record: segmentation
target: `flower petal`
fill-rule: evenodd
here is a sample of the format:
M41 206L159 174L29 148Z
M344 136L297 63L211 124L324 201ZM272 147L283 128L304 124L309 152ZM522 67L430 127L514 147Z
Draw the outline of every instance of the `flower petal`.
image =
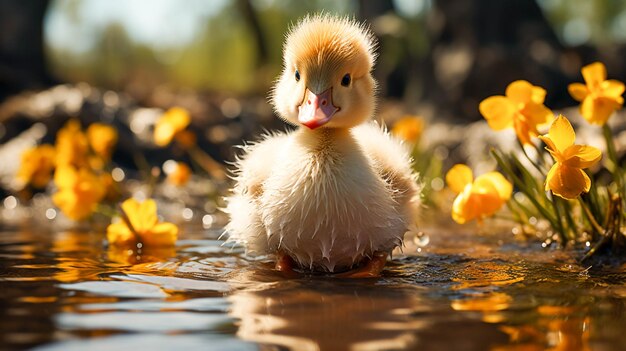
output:
M560 115L553 121L548 134L551 141L553 142L557 152L562 153L570 146L574 144L575 140L575 133L573 128L568 120L564 116Z
M138 216L139 228L135 228L139 232L148 231L158 223L157 211L157 207L156 202L152 199L147 199L141 203L138 212Z
M546 144L546 148L550 151L551 150L556 150L556 147L553 142L550 138L549 135L545 134L547 135L542 135L538 136L539 139Z
M600 62L596 62L586 66L582 68L581 72L588 87L592 88L592 89L596 87L606 80L607 73L606 68L604 64Z
M533 86L532 88L531 101L534 103L539 104L543 104L545 100L545 97L547 93L546 90L541 87L537 86Z
M546 185L555 195L567 199L574 199L583 192L588 192L591 185L591 181L584 171L578 168L570 167L561 163L557 163L550 171L552 175Z
M490 127L495 130L500 130L512 127L514 116L517 110L515 104L513 103L507 98L503 96L492 96L482 101L479 105L479 110L481 114L487 121Z
M181 107L173 107L166 111L165 115L168 120L171 124L176 130L176 131L180 131L186 128L190 124L191 120L189 113L187 110Z
M129 198L122 203L121 207L124 213L130 222L133 228L138 231L141 224L139 220L140 214L140 203L133 198Z
M621 107L620 103L614 99L603 97L593 98L589 96L581 103L580 111L583 116L589 123L599 125L604 125L612 114Z
M545 183L545 191L549 191L550 189L550 184L552 184L554 178L558 167L558 163L555 163L550 169L547 175Z
M463 224L475 218L476 218L476 212L477 206L475 206L475 201L476 197L472 198L472 186L468 184L464 190L456 197L453 203L452 212L452 217L454 221L460 224Z
M601 86L602 92L604 96L609 97L621 98L625 90L625 86L622 82L615 80L607 80L603 82L602 81ZM622 102L623 104L623 97Z
M534 86L527 81L523 80L519 80L513 82L507 86L505 94L507 97L516 103L526 103L530 102L533 96L533 90Z
M602 155L601 151L593 146L583 145L573 145L566 149L564 153L564 164L570 167L581 168L587 168L591 167L601 159Z
M422 135L424 128L424 120L417 116L405 116L394 123L391 133L396 136L405 141L411 143L417 143Z
M127 225L123 222L119 222L110 224L107 228L107 240L110 245L125 246L130 246L134 244L136 240L134 234L130 230Z
M54 182L59 189L60 189L73 187L78 181L78 173L74 167L69 165L61 165L57 167L57 168L54 174Z
M172 223L166 222L157 224L147 232L142 234L141 239L145 245L153 247L156 246L170 246L174 245L177 239L178 233L178 227Z
M583 101L585 98L589 93L587 86L581 83L573 83L568 85L568 90L571 96L577 101Z
M488 177L474 182L472 186L472 194L469 201L474 208L477 217L482 218L490 216L500 209L500 207L506 202L499 194L498 190L489 177Z
M527 119L529 124L533 125L535 129L539 125L546 124L554 118L554 114L551 109L542 104L532 103L528 103L521 112Z
M445 177L448 187L454 192L458 194L464 191L465 187L473 182L473 173L471 169L466 165L462 164L456 164L448 171Z
M174 128L168 123L159 123L155 126L154 135L154 140L155 144L162 147L168 145L172 140L176 132Z
M524 118L516 118L514 121L514 129L518 138L523 145L534 145L531 139L532 135L536 135L536 131L532 129Z
M483 182L488 182L492 184L496 190L499 196L502 200L506 200L510 199L512 193L513 187L511 183L500 173L495 171L493 172L489 172L480 176L475 180L474 184L480 184Z

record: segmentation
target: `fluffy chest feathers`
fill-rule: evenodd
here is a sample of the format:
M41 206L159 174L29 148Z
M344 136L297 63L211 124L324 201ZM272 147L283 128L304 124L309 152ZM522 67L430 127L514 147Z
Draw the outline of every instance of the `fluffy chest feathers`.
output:
M398 213L391 189L382 177L375 164L363 151L350 131L337 131L325 130L317 133L293 132L277 156L271 172L263 184L263 194L257 199L260 211L260 219L266 231L269 247L275 250L285 250L302 265L321 268L332 271L337 267L348 267L376 251L390 250L399 244L406 225Z

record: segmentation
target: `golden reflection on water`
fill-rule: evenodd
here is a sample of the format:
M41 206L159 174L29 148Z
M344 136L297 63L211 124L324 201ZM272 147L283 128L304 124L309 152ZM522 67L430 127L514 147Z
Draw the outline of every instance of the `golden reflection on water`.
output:
M452 280L459 284L452 288L456 290L474 288L473 292L463 298L451 301L451 307L457 311L468 311L481 312L483 322L500 324L499 329L509 336L509 344L496 346L491 349L496 351L513 350L551 350L555 351L580 350L591 350L589 340L591 317L582 315L584 311L572 306L542 305L535 308L535 314L539 318L529 323L518 325L510 325L510 314L502 313L515 305L514 297L507 293L499 291L492 291L493 289L522 282L525 278L525 268L515 264L497 261L489 262L472 262L466 265Z
M142 249L120 247L114 246L110 246L107 250L107 256L110 261L126 265L135 265L133 266L149 263L166 261L176 256L176 252L175 248L171 247L142 248Z
M463 254L440 253L395 260L380 279L344 280L327 277L302 277L287 280L274 270L268 260L251 260L214 240L187 240L175 248L163 249L105 247L102 233L62 231L48 234L22 232L0 238L0 256L12 262L0 276L6 298L13 306L9 312L23 317L23 324L12 323L13 314L4 323L5 330L15 330L5 340L16 340L25 335L21 330L33 319L48 321L44 332L52 332L50 338L77 338L146 333L189 336L226 333L234 339L253 342L262 349L281 347L300 350L463 349L520 350L591 350L598 339L625 340L620 328L625 319L623 315L626 275L617 267L614 282L592 271L583 280L578 273L586 268L573 264L571 269L563 270L549 258L533 257L533 261L502 255L490 257L482 250L474 257L462 250ZM143 318L151 323L142 329L135 326L133 318ZM211 326L198 326L199 321L210 322L219 317ZM214 308L212 304L221 300L224 306Z
M520 325L514 326L508 325L504 325L499 328L509 335L510 345L500 345L494 348L495 351L503 351L518 350L523 348L530 349L534 346L539 345L545 345L545 350L558 351L575 351L579 350L584 351L591 350L590 338L592 319L590 316L579 316L577 309L572 307L541 305L536 310L539 316L538 320L532 324Z

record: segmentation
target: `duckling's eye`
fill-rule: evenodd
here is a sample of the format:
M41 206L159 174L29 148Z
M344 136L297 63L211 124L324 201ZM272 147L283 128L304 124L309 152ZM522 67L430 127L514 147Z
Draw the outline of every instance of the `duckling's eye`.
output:
M349 86L351 82L351 78L350 74L345 74L342 79L341 81L341 85L345 87Z
M295 80L298 81L300 80L300 74L298 70L296 70L295 73Z

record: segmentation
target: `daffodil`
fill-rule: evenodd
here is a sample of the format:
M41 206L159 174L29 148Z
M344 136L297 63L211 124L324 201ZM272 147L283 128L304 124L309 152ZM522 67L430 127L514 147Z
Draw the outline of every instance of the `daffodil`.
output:
M178 234L178 227L172 223L166 222L159 222L157 215L157 206L155 201L151 199L140 202L131 198L122 203L121 207L124 214L124 218L118 222L110 224L107 229L107 239L111 245L122 246L136 245L138 243L148 246L170 246L175 244Z
M167 179L168 182L176 186L181 186L186 184L190 178L192 172L190 168L184 163L178 162L172 171L168 174Z
M531 137L539 136L538 127L549 122L553 116L553 112L548 108L544 104L546 92L542 87L534 86L523 79L510 83L506 89L505 96L492 96L482 101L479 106L479 111L487 121L490 127L495 130L501 130L513 127L521 143L532 145Z
M108 125L99 123L92 123L87 130L87 136L89 144L94 153L104 160L110 159L113 147L114 147L118 139L118 134L116 129Z
M48 144L44 144L27 150L22 154L20 167L17 174L18 179L25 184L30 184L36 188L44 188L49 182L51 178L51 173L55 166L55 148Z
M612 114L617 110L621 108L624 102L622 95L625 90L624 83L616 80L606 80L607 76L606 67L601 62L596 62L582 68L582 74L586 84L578 83L573 83L568 86L569 94L576 100L582 102L580 106L580 112L585 119L590 123L600 125L604 125Z
M73 119L68 121L64 127L58 131L56 139L56 161L57 165L72 165L76 167L82 167L87 165L88 161L88 155L89 147L87 137L81 129L80 122L77 120Z
M417 116L406 116L396 121L391 131L392 134L407 142L414 144L418 143L420 139L424 129L424 122L422 118Z
M559 115L553 122L547 135L540 136L540 139L547 145L547 149L555 160L555 162L548 173L545 185L545 191L551 190L556 195L566 199L574 199L583 192L588 192L591 186L591 180L583 169L591 167L601 159L602 154L597 148L586 145L575 145L575 133L569 121L564 116Z
M189 124L191 120L189 113L186 109L179 107L173 107L166 111L156 123L154 133L154 143L162 147L170 144L175 135L185 129Z
M491 216L500 209L505 202L510 198L512 191L512 185L498 172L489 172L478 177L474 180L472 171L468 166L461 164L457 164L450 169L446 175L446 181L450 189L454 192L458 194L454 201L452 211L452 217L456 222L461 224L476 219L480 221L485 218Z
M78 220L85 219L94 212L98 204L105 194L105 190L98 176L85 168L77 169L73 166L69 165L61 165L57 167L54 176L54 181L59 190L53 196L53 203L68 217L74 220Z

